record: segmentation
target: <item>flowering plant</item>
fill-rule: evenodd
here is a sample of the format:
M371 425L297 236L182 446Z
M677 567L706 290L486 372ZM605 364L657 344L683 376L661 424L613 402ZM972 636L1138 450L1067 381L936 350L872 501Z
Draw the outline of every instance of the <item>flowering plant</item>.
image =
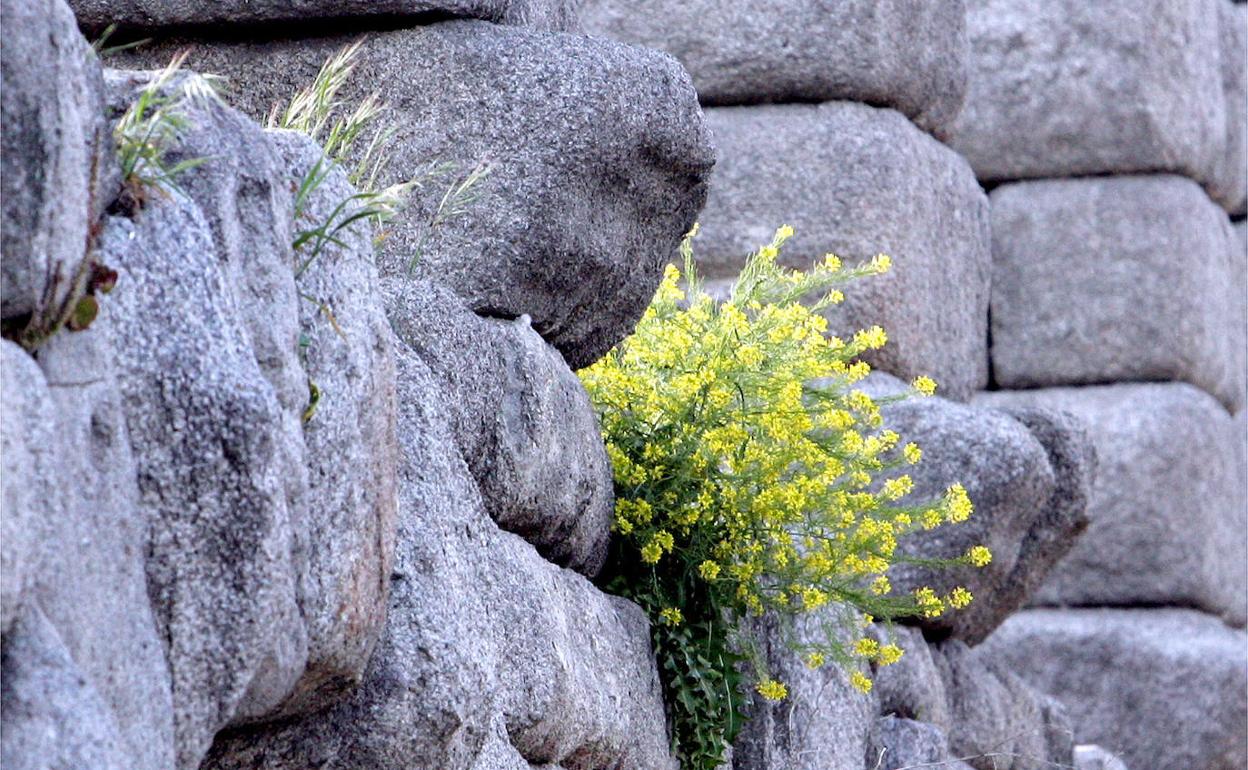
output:
M865 660L887 665L902 657L900 648L862 635L862 623L916 615L935 616L971 601L963 587L941 597L929 588L898 596L885 574L895 557L896 538L913 530L962 521L972 513L965 489L954 484L940 500L910 503L913 481L897 469L920 462L922 451L883 426L879 403L855 387L871 370L858 356L886 344L885 332L877 326L844 339L829 335L820 311L843 300L840 284L890 269L885 255L851 269L831 255L805 273L781 268L775 259L793 229L783 226L770 243L751 256L726 301L716 301L702 287L693 266L691 232L682 245L684 272L671 265L634 334L580 375L598 412L615 477L614 549L604 579L608 589L634 600L648 613L669 713L673 751L685 768L717 768L742 722L742 707L751 687L769 701L787 698L787 685L772 678L744 619L770 613L791 633L793 619L816 610L831 620L827 637L810 644L786 639L812 668L836 661L851 671L851 683L865 693L872 685L857 664ZM922 376L912 383L916 394L931 395L936 384ZM959 561L978 564L991 557L978 547Z

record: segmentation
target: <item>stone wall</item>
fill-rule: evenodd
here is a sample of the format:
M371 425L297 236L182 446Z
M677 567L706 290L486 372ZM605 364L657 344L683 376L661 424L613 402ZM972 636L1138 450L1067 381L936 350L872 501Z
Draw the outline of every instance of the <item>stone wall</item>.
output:
M736 770L1017 769L1091 762L1097 742L1136 769L1245 766L1245 475L1245 7L1223 0L1081 3L1032 0L391 0L381 1L3 0L3 319L9 328L56 306L86 263L117 272L92 324L27 349L3 341L2 711L0 763L12 768L490 770L670 769L664 712L644 613L591 583L605 556L612 475L587 396L573 373L628 334L694 220L701 270L722 286L781 223L797 229L787 256L800 266L833 251L850 262L889 253L894 271L856 287L828 321L838 331L883 324L891 342L873 358L872 393L890 394L921 373L939 381L942 397L890 406L885 419L925 450L917 495L964 483L977 509L971 521L902 544L912 554L954 556L981 542L995 555L984 571L893 570L894 587L967 585L977 599L964 613L891 631L908 653L862 697L837 667L808 671L777 645L766 653L793 696L778 705L757 700L732 756ZM378 93L397 129L383 185L411 177L431 162L491 169L468 213L430 230L443 188L426 185L380 243L359 223L307 262L292 237L357 191L339 168L305 201L298 186L324 156L306 136L259 126L338 49L364 39L345 102ZM156 68L189 46L186 68L229 78L225 98L193 97L170 160L207 158L178 177L176 190L136 200L122 189L110 127ZM85 41L115 21L123 39L153 40L99 61Z

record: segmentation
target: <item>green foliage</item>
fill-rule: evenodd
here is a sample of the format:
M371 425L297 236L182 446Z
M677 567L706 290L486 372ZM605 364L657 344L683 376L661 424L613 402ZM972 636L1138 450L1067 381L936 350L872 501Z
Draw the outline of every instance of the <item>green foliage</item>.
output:
M335 163L346 167L349 180L360 192L339 203L324 220L296 233L295 249L309 248L300 272L308 266L328 243L342 244L336 235L355 222L365 219L379 228L396 218L413 192L434 183L442 183L455 172L454 164L432 162L407 180L378 190L379 180L386 172L397 131L395 127L380 121L387 108L376 93L365 96L351 109L339 96L353 75L364 43L362 39L343 48L326 61L311 84L295 95L283 111L275 106L268 117L268 127L297 130L321 142L326 158L313 166L301 181L295 198L296 221L304 221L307 198L322 184ZM412 251L411 266L418 262L428 237L438 228L465 214L479 198L481 180L489 174L489 166L483 162L449 184ZM367 145L354 163L350 160L367 136Z
M217 85L219 81L214 76L183 72L175 89L172 84L189 52L182 51L141 89L137 97L114 126L114 134L124 187L124 191L133 209L141 208L149 190L177 189L175 179L181 173L204 163L208 158L187 158L172 164L166 163L165 154L188 125L183 108L186 101L201 99L218 99Z
M885 331L876 327L844 340L828 335L826 321L817 311L842 300L841 284L889 269L886 256L850 269L830 255L805 273L783 269L775 261L792 228L785 227L749 260L726 301L717 303L702 288L694 270L690 240L683 245L687 293L680 288L681 272L672 265L633 335L581 376L599 415L615 478L614 546L604 579L608 589L636 601L649 615L668 707L674 752L685 768L714 769L739 728L747 684L770 701L787 697L786 685L771 678L748 619L765 615L775 620L786 643L813 668L833 660L851 671L851 682L865 693L872 684L858 669L864 660L887 666L901 656L900 648L863 636L862 615L886 622L905 615L935 616L971 601L964 588L941 598L928 588L897 596L884 573L898 559L897 538L911 531L963 521L972 511L964 488L954 484L942 499L912 501L912 483L904 468L920 461L922 451L883 426L878 402L853 386L871 371L859 356L886 343ZM827 632L822 639L797 639L795 620L808 617ZM919 377L915 393L931 394L936 384ZM957 561L980 563L987 554L984 548Z

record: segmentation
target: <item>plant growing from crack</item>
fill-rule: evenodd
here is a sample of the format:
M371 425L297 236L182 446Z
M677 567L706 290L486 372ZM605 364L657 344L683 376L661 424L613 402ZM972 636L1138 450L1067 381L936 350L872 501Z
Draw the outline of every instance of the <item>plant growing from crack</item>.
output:
M184 72L177 87L172 84L188 54L183 51L147 82L112 128L117 158L123 183L111 210L133 217L143 207L152 192L163 194L176 189L176 176L209 160L205 158L187 158L172 164L165 162L166 153L189 124L182 108L187 100L217 97L215 78ZM49 264L41 297L31 317L6 321L4 336L16 341L29 351L34 351L62 329L78 332L89 327L99 313L98 296L110 292L118 279L118 273L99 262L95 247L103 224L95 220L89 225L82 256L68 277L60 261ZM87 212L95 211L98 195L100 139L93 138ZM97 55L107 50L102 47L110 30L91 47Z
M633 335L580 375L598 414L614 474L616 501L612 553L601 579L607 590L636 601L651 618L653 642L668 710L673 752L687 770L715 770L739 730L749 689L770 702L788 698L788 687L769 673L758 619L776 625L783 642L812 669L834 662L847 669L850 683L865 693L872 687L860 664L888 665L901 658L901 648L864 635L864 624L910 616L934 617L971 602L965 587L941 597L928 587L897 596L885 575L891 564L905 559L895 551L898 538L910 532L959 522L971 515L971 503L961 485L952 485L942 499L912 501L912 479L901 471L921 460L921 450L883 426L880 404L900 397L875 400L854 386L871 371L860 355L886 344L886 333L876 326L844 340L829 336L820 310L843 300L842 284L890 269L887 256L847 269L832 254L806 272L786 270L775 261L792 230L786 227L749 259L726 301L716 301L702 288L693 265L691 234L683 243L684 271L671 266ZM922 560L926 564L986 564L991 555L980 545L955 561ZM931 395L936 384L923 376L913 383L914 394ZM822 630L813 639L798 624Z
M386 234L385 226L399 217L413 191L452 175L455 165L433 162L407 180L379 188L379 182L387 170L398 129L382 120L387 108L375 92L364 97L352 108L339 97L355 70L364 41L360 40L339 50L324 63L313 81L293 97L283 110L275 105L268 116L267 127L301 132L322 144L323 154L302 177L294 191L295 236L291 244L298 258L294 276L300 277L320 258L327 246L348 247L343 238L351 227L362 222L374 227L374 246L380 245ZM463 215L478 198L478 184L490 171L484 162L448 187L414 250L414 265L430 232ZM323 217L313 219L309 210L310 201L336 167L345 169L348 181L358 190L342 199ZM300 297L316 306L342 336L329 303L302 292ZM322 391L309 379L310 404L303 421L311 421ZM301 350L306 357L307 345L301 342Z

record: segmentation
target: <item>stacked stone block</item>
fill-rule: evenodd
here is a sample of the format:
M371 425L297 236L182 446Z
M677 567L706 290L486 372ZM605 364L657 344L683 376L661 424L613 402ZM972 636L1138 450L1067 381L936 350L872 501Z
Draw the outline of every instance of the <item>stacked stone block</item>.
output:
M991 366L995 391L977 396L973 403L995 407L1039 406L1067 411L1084 419L1100 461L1088 508L1089 528L1031 601L1056 608L1019 612L988 640L983 653L1062 701L1070 712L1076 742L1101 744L1132 768L1245 767L1246 618L1248 605L1244 442L1246 253L1242 233L1245 195L1245 78L1248 13L1228 0L1086 3L1031 0L977 0L967 6L972 55L966 104L950 139L992 191ZM1197 692L1216 693L1205 706L1196 705Z

